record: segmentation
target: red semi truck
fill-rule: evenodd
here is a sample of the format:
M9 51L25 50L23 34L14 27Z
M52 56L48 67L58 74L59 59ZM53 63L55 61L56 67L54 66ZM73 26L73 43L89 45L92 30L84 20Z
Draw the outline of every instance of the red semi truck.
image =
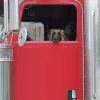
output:
M94 0L86 0L84 3L84 0L23 0L18 6L15 1L8 0L10 1L6 3L9 7L10 12L5 13L8 18L4 16L5 20L6 31L12 33L16 33L8 35L8 40L10 40L10 44L13 48L13 60L10 65L10 74L6 74L10 77L9 80L11 81L6 81L6 96L9 97L9 100L95 100L99 100L99 94L96 95L96 88L98 92L100 87L98 87L99 80L96 76L96 67L99 68L96 61L96 39L95 32L99 33L99 28L95 27L100 25L95 23L95 19L98 19L97 14L99 7L96 5L99 1L95 3ZM96 79L98 79L98 81L96 84ZM17 28L19 24L19 29ZM19 12L16 11L19 9ZM13 3L13 7L11 6ZM21 29L21 31L17 31Z

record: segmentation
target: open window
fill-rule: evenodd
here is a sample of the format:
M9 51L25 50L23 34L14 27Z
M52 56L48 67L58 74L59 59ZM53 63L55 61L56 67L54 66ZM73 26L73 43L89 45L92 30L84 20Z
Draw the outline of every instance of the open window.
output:
M21 21L21 26L19 27L26 27L28 31L28 35L27 40L30 41L36 41L34 40L40 41L40 40L44 41L48 41L52 40L56 37L58 38L55 38L61 41L76 41L77 39L77 11L75 6L71 5L27 5L24 9Z

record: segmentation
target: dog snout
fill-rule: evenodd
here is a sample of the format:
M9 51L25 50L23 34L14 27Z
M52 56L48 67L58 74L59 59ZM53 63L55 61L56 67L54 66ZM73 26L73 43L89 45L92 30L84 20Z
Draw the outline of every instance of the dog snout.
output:
M59 43L57 42L61 41L61 37L60 33L56 33L54 32L52 36L52 41L55 43Z

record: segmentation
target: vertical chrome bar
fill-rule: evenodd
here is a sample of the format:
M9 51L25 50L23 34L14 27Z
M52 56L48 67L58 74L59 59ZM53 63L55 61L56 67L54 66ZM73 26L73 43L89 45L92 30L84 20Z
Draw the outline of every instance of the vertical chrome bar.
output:
M95 37L96 33L96 29L95 31L96 26L95 25L95 16L96 12L95 14L96 8L96 0L85 0L84 9L85 9L84 12L84 18L85 16L84 20L85 19L84 23L85 31L84 29L85 35L85 100L95 100L96 98L96 71L95 73L96 69L96 61L95 63L96 57L96 35Z
M91 52L92 50L91 56L92 54L92 89L93 97L96 98L96 35L95 26L96 28L95 24L96 26L95 21L95 10L93 10L92 13L92 31L91 36L92 40L91 38L92 42L91 45L92 43L91 47L92 45L91 50L92 48Z
M3 91L4 95L3 94L4 98L3 96L4 99L2 100L10 100L10 61L5 61L1 62L3 63L3 73L4 71L3 77L4 75L3 80L3 85L4 83L3 89L4 87Z
M19 28L19 7L18 0L9 0L9 30L11 31L20 29Z
M18 30L19 28L19 7L18 0L4 0L4 27L7 34L9 31Z
M5 32L9 33L8 32L8 0L4 0L4 24Z
M0 100L3 100L3 70L2 63L0 63Z
M100 100L100 0L95 0L97 1L96 8L97 11L96 16L96 52L97 50L96 55L96 99L99 100Z

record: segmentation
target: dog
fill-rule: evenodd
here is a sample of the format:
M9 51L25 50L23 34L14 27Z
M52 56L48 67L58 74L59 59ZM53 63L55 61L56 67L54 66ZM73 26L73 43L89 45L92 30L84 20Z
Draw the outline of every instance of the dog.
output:
M48 40L50 41L54 41L52 42L57 43L61 41L75 41L76 39L76 28L75 24L70 22L71 23L69 23L66 25L64 30L60 29L52 29L48 31Z

